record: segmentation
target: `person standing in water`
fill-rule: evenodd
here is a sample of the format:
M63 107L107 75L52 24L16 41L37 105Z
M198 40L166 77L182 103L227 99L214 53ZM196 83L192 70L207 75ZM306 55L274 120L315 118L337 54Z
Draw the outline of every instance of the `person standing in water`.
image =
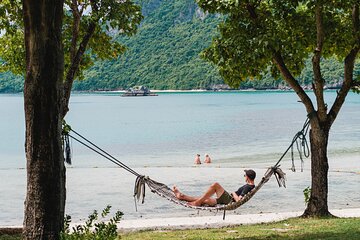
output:
M200 155L201 154L196 154L194 164L198 164L196 165L201 164Z
M207 155L206 153L204 163L209 163L207 164L211 163L211 159L208 153Z

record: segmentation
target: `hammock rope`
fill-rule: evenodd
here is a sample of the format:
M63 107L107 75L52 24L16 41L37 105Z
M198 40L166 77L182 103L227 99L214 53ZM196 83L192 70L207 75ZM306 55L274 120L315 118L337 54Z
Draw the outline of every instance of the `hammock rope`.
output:
M175 195L172 189L171 189L166 185L151 179L147 176L141 175L131 168L80 134L74 130L64 121L63 124L63 139L65 159L67 163L71 164L71 155L70 138L83 145L103 157L120 167L132 174L136 176L134 191L134 197L136 212L137 210L137 206L136 202L144 203L145 195L145 185L147 185L152 192L176 204L189 208L200 210L218 211L223 209L224 213L223 218L225 218L225 210L234 210L250 200L263 185L268 182L272 175L274 175L279 187L286 187L286 175L280 168L280 163L291 148L291 156L292 166L291 170L295 172L294 155L294 143L298 151L301 162L301 171L303 171L303 157L308 157L310 154L309 147L306 138L308 132L310 120L307 118L301 130L294 137L290 145L276 163L266 171L260 182L248 193L236 202L232 202L226 205L206 206L195 206L189 205L187 201L179 200ZM74 135L70 134L71 131Z
M303 127L299 132L295 134L292 141L289 146L285 151L283 154L275 164L274 167L280 166L280 163L291 148L291 156L292 166L291 170L294 172L296 171L295 167L294 154L294 144L296 143L297 148L301 162L301 171L303 171L303 155L306 159L310 156L310 152L308 144L306 137L307 134L310 126L310 120L311 119L307 118L303 125Z
M103 157L120 167L131 173L136 176L141 176L141 175L131 168L101 148L96 145L91 141L86 138L74 130L68 125L66 123L62 123L67 125L67 128L69 128L71 132L72 132L79 137L76 137L72 135L68 132L65 134L69 137L74 140L93 151ZM65 142L64 143L64 148L66 152L69 148L70 149L68 145L66 145L69 141ZM67 157L68 155L70 156L71 154L66 153Z

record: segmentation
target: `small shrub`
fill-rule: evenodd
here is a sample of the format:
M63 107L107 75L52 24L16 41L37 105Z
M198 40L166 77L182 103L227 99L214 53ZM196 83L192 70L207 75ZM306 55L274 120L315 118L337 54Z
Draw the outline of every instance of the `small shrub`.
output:
M110 213L111 206L109 205L105 208L104 208L101 214L101 219L99 219L99 215L96 210L91 214L89 216L86 222L82 225L77 225L70 230L71 217L67 214L64 223L64 232L61 233L61 240L102 240L104 239L109 240L113 240L118 237L117 230L117 223L119 223L124 213L117 211L113 217L107 221L105 221L106 216Z
M309 186L307 187L303 190L304 195L304 199L305 205L308 204L310 197L311 193L311 189Z

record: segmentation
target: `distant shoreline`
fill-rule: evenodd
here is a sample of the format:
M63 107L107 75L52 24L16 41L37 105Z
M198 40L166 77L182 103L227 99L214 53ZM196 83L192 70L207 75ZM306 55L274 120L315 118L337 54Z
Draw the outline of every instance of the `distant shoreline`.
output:
M213 93L220 92L218 93L235 92L293 92L295 91L291 88L287 87L282 87L278 88L257 88L235 89L191 89L183 90L169 89L165 90L155 89L148 89L153 93ZM84 91L72 91L75 93L83 93L81 92L89 93L93 92L98 93L124 93L128 90L88 90ZM328 87L323 90L328 91L333 91L341 88ZM308 87L307 87L302 88L306 91L312 91L312 89Z
M246 89L227 89L213 90L201 89L179 90L170 89L168 90L159 90L155 89L151 90L150 89L151 93L226 93L247 92L294 92L293 89L289 88L273 88L263 89L250 88ZM127 91L125 90L85 90L81 91L72 91L72 93L124 93ZM23 94L23 92L0 92L0 94ZM327 91L334 91L338 89L339 88L328 88L324 90ZM311 89L305 89L307 88L303 89L307 92L313 90Z
M165 94L167 93L171 94L172 93L176 94L177 93L185 93L183 94L190 93L236 93L257 92L294 92L293 89L250 89L230 90L221 90L215 91L211 90L199 89L196 89L192 90L150 90L151 93ZM126 90L92 90L90 91L74 91L71 93L113 93L113 94L117 93L121 94L126 92ZM337 89L327 89L324 91L334 91ZM313 90L309 89L304 91L306 92L310 92Z

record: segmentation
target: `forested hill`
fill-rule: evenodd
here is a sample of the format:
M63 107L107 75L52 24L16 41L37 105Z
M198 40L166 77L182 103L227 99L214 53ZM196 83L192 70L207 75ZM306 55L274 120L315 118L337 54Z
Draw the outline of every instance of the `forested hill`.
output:
M101 89L110 89L127 88L136 85L145 85L153 89L184 89L203 88L215 83L222 83L221 78L213 66L199 58L199 53L210 44L212 37L216 33L217 25L220 19L218 17L207 15L198 8L194 0L149 0L143 6L143 13L145 17L137 34L129 38L118 40L124 42L128 49L125 55L116 60L110 61L97 62L85 75L86 81L79 82L74 85L76 90Z
M210 88L215 84L224 83L214 66L199 58L199 53L209 45L213 36L217 35L217 25L221 20L221 16L206 14L198 8L194 0L142 0L144 19L137 34L129 38L122 38L116 39L127 45L127 53L115 60L96 62L85 74L85 79L74 84L74 90L107 90L124 89L137 85L145 85L152 89L187 89ZM343 66L334 59L330 59L323 64L323 77L332 84L340 81L343 77ZM9 73L0 73L0 92L15 92L22 91L24 80L20 77L15 77ZM282 81L276 81L268 74L260 81L247 81L241 87L269 88L277 87ZM299 81L304 84L310 84L312 80L311 61L307 60L306 68L299 77Z

